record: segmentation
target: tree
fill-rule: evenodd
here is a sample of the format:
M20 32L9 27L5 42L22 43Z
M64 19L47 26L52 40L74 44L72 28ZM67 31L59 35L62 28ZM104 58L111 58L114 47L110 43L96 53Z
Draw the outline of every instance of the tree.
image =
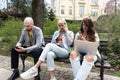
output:
M120 0L109 0L111 1L107 2L105 9L105 12L109 15L114 15L115 13L115 15L119 13L120 13Z
M49 19L52 21L54 20L55 16L55 15L52 9L51 9L49 13L48 14Z
M32 0L11 0L11 4L10 2L11 7L10 8L11 12L9 12L9 15L11 15L15 17L22 18L26 17L27 16L31 16L31 6Z
M43 29L43 25L44 11L44 0L33 0L32 3L32 17L34 21L34 24L42 29Z
M44 7L44 19L48 19L49 12L48 11L46 7Z

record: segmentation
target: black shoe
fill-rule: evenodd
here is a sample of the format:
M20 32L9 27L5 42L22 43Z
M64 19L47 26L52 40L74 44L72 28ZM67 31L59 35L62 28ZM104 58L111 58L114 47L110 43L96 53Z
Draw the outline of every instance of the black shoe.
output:
M38 75L36 76L35 76L34 80L40 80L40 76Z
M14 80L20 76L19 74L19 70L17 69L15 69L12 74L8 79L9 80Z

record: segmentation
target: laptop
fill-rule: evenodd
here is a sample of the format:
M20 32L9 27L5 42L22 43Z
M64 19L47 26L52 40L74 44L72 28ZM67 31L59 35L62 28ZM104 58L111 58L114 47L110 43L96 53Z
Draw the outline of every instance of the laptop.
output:
M93 42L80 40L75 40L74 43L74 49L83 53L96 54L97 50L98 50L98 46L99 46L98 42Z

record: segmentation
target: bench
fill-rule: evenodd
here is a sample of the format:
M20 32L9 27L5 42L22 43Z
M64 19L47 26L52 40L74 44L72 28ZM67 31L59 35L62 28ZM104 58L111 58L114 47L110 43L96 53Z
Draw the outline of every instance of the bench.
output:
M98 49L100 53L101 57L101 59L97 60L95 63L95 67L101 68L100 69L100 79L103 80L104 78L104 69L110 69L111 67L111 66L108 61L107 57L102 56L105 54L107 54L108 41L106 40L100 40L100 45ZM28 54L21 54L20 56L22 61L23 67L22 72L26 71L25 70L25 60L28 56L32 56ZM70 63L69 58L64 59L56 58L55 57L55 61L67 63ZM45 37L44 39L46 44L51 42L51 39L53 38L49 37Z

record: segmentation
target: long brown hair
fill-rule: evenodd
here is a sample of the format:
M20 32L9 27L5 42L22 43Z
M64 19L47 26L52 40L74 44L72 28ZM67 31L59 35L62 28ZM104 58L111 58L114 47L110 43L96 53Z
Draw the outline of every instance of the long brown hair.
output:
M84 32L83 28L83 24L87 25L85 26L88 27L87 34L87 36L89 40L90 41L94 42L95 40L95 33L96 33L93 22L92 21L90 18L87 18L83 19L81 26L80 32L83 34Z

